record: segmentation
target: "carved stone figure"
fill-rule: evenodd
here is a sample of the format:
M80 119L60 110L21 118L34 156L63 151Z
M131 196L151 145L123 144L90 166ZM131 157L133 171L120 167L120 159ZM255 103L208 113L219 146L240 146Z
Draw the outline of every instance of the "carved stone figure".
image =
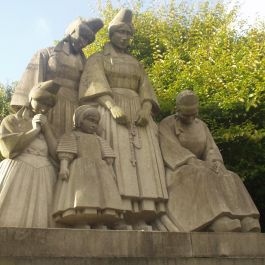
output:
M124 206L127 210L126 219L128 223L133 224L136 229L150 229L145 224L152 220L160 213L165 211L164 203L167 199L167 193L165 181L164 168L159 146L157 135L157 128L151 116L151 113L157 113L159 109L158 103L152 87L142 66L137 60L128 53L127 49L134 32L132 21L132 12L126 9L122 9L111 22L109 26L109 34L110 42L106 43L102 51L91 56L87 61L80 81L79 94L80 99L83 103L92 101L98 103L101 116L101 124L103 128L103 136L110 144L116 154L116 158L114 164L114 170L117 177L118 188L123 199Z
M169 199L167 207L167 218L174 223L177 228L181 231L232 231L255 232L260 231L259 218L259 213L246 189L238 175L226 169L223 163L222 157L215 143L209 130L204 122L197 118L198 110L198 98L191 90L186 90L177 95L176 104L177 113L162 120L159 127L160 144L164 161L166 168L166 176Z
M56 148L57 142L55 138L45 115L56 103L56 95L60 86L52 81L46 81L35 86L30 92L28 106L24 106L15 114L10 115L4 118L0 126L0 150L5 159L0 164L0 227L36 227L45 228L51 225L51 210L54 184L56 179L56 173L50 158L56 158Z
M82 51L83 48L94 41L96 32L103 26L103 22L99 19L86 20L79 18L70 24L66 31L65 36L55 47L51 47L38 51L33 57L27 67L15 91L10 104L15 108L23 106L27 103L30 88L40 82L48 80L55 80L61 87L58 96L58 101L56 105L49 114L48 119L53 126L57 137L61 136L63 133L72 131L72 119L74 111L78 106L78 88L81 74L83 70L83 66L85 62L85 57Z
M57 150L60 161L60 169L55 198L54 217L57 222L77 227L86 227L91 226L94 228L105 228L113 225L120 220L122 212L122 203L113 172L112 166L115 156L113 151L105 140L96 135L100 118L100 114L96 108L84 105L77 108L74 115L75 130L71 133L63 136L60 141Z

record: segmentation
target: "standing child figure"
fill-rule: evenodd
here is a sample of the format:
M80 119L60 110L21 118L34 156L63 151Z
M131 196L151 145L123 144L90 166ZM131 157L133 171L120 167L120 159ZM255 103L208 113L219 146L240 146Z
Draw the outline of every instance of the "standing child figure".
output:
M114 152L104 140L96 134L100 118L100 114L96 108L86 105L84 105L77 108L74 115L74 125L75 129L69 134L64 135L61 139L57 148L58 156L60 160L60 167L59 180L56 191L53 217L57 223L78 227L84 227L103 228L110 227L119 221L122 211L122 201L116 184L114 175L111 167L115 157Z
M53 226L51 216L54 186L57 174L53 164L51 160L56 160L56 149L57 141L53 133L52 127L47 120L46 114L56 103L58 90L60 86L51 80L39 83L31 89L27 106L22 107L17 113L9 115L2 120L0 127L0 151L5 159L0 164L0 227L16 227L39 228L45 228Z

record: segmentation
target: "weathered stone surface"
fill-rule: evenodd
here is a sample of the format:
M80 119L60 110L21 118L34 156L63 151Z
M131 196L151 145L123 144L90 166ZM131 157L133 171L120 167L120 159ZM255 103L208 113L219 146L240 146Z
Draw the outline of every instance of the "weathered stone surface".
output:
M198 257L209 257L226 256L235 257L239 256L250 257L265 257L265 234L257 233L194 233L190 233L191 237L192 247L193 256Z
M110 231L67 229L35 229L13 228L0 228L0 265L76 265L110 265L114 264L121 265L218 265L265 265L265 234L255 233L178 233L156 232L126 231Z
M192 257L192 252L190 234L186 233L173 233L153 232L131 231L112 231L61 229L34 229L0 228L0 256L29 257L118 257Z

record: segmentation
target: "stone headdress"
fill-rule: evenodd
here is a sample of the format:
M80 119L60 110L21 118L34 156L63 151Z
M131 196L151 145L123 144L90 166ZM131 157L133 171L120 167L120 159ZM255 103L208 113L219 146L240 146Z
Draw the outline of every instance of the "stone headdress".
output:
M132 22L132 11L128 9L121 9L118 13L113 19L110 23L108 28L109 34L110 35L116 30L118 29L122 26L127 26L128 28L131 32L132 33L134 32L134 28Z
M198 112L199 102L198 96L192 91L190 90L184 90L177 95L176 100L176 110L177 112L181 112L187 114L195 114Z
M77 128L79 128L80 124L84 117L85 117L90 113L98 113L98 115L100 115L97 109L97 108L94 107L89 105L84 105L80 106L75 110L73 118L74 127Z
M34 86L31 90L29 94L29 102L33 99L37 100L44 99L49 100L53 106L55 105L57 98L57 94L59 90L60 86L60 85L52 80L48 80L50 81L41 82Z
M79 34L85 37L87 35L91 35L91 30L93 35L95 35L103 26L104 25L102 20L98 18L87 20L84 19L80 17L79 17L73 21L67 28L65 32L65 35L66 37L72 34L77 31L79 32Z

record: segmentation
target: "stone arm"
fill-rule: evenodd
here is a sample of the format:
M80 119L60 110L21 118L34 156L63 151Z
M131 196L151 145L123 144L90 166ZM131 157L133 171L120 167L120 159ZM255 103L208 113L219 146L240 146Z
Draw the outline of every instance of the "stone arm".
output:
M178 135L176 133L176 123L175 116L173 115L168 117L161 121L159 125L159 138L162 155L165 165L172 170L174 170L180 166L188 163L189 160L193 158L196 159L196 156L191 152L187 149L183 147L180 143L178 139Z
M66 134L62 136L57 147L57 154L60 161L60 165L59 178L64 181L67 181L69 178L69 167L74 158L76 158L78 153L77 146L76 136L72 133L70 134Z
M141 126L145 126L148 124L150 117L152 113L155 114L159 112L159 105L155 94L152 86L148 78L142 65L139 63L141 74L141 76L139 86L139 94L141 101L141 109L139 110L137 114L136 125Z
M0 126L0 149L3 156L3 157L7 158L11 158L11 159L22 153L25 148L31 143L40 132L40 126L35 127L23 132L20 127L23 122L23 120L22 119L18 119L16 115L14 114L8 116L4 118Z
M47 143L50 156L54 159L57 160L57 154L56 150L58 143L58 142L53 132L51 127L50 126L49 122L47 121L42 127L42 131L44 135L45 139Z
M116 156L113 150L106 141L102 138L98 136L97 137L97 138L99 142L101 150L102 158L102 159L106 161L108 165L112 165Z
M128 121L127 117L122 109L118 106L117 106L112 97L112 91L110 87L106 76L104 71L103 54L97 53L88 58L83 73L81 77L79 88L79 99L82 104L87 103L91 101L95 101L105 108L109 110L113 118L120 124L127 125Z

